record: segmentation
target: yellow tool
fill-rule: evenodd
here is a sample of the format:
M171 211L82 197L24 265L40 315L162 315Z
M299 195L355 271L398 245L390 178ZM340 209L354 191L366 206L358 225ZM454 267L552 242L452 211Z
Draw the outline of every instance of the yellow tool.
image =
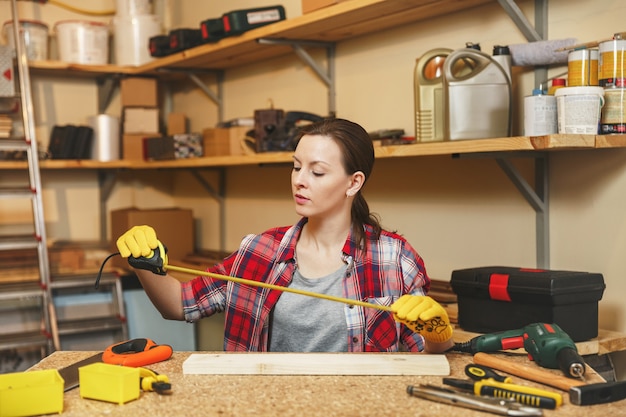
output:
M168 377L165 375L159 374L147 368L139 367L140 377L140 388L145 392L154 391L160 394L167 394L171 393L171 384Z
M433 342L445 342L452 336L452 330L446 312L443 310L443 316L437 316L425 321L421 319L412 320L407 318L400 318L398 313L392 307L362 301L306 291L252 280L218 274L205 271L171 265L168 264L167 248L158 240L157 245L148 256L133 257L127 255L129 264L135 268L148 270L159 275L166 275L168 269L197 276L204 276L220 280L246 285L293 293L347 304L376 309L393 313L394 319L404 324L414 332L420 334L426 339ZM399 306L399 311L411 310L411 300L402 297L398 300ZM431 307L435 305L440 308L435 301L428 297L423 302L429 302ZM120 253L115 253L106 258L101 267L100 271L109 258ZM96 279L95 287L98 288L100 276L100 272Z
M235 277L228 276L182 267L171 265L163 265L164 269L185 273L197 276L205 276L220 280L230 281L236 283L292 293L353 305L376 309L393 313L392 307L357 300L339 297L297 289L256 281ZM423 336L427 339L442 342L449 338L452 332L449 322L438 316L425 321L421 319L414 321L403 320L398 318L394 313L394 318L407 326L413 331Z

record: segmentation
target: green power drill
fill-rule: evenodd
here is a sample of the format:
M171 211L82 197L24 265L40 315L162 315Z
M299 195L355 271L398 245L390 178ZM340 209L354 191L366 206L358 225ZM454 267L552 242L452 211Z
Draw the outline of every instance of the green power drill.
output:
M579 354L575 344L568 334L555 324L539 323L533 323L520 329L487 334L475 337L465 343L456 343L451 350L465 353L492 352L503 350L523 348L527 351L529 358L542 367L554 369L561 369L566 376L574 378L583 378L586 370L584 360Z

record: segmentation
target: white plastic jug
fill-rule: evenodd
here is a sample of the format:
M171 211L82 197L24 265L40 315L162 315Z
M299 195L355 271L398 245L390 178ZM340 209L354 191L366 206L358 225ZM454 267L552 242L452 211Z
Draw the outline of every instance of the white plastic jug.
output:
M424 142L443 141L444 137L444 127L445 113L443 103L443 63L446 58L454 50L445 48L437 48L424 53L416 62L414 77L415 125L415 134L417 142Z
M507 75L508 71L489 55L475 49L464 48L452 52L444 62L444 97L445 119L445 139L450 140L475 139L511 136L511 82Z

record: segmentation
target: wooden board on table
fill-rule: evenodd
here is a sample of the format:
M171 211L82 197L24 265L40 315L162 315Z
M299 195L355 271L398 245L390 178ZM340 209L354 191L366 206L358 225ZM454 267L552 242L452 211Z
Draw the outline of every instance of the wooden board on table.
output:
M183 364L183 374L204 374L221 375L225 374L246 375L437 375L446 376L450 374L450 365L445 355L410 353L199 353L190 355Z

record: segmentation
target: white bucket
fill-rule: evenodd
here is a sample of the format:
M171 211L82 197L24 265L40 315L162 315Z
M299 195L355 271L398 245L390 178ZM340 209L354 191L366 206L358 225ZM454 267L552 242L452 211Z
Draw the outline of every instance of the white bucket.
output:
M115 16L112 21L115 64L122 66L126 65L137 66L151 61L155 58L151 57L149 46L149 38L161 34L161 25L157 15L140 15L138 16Z
M74 20L59 21L55 26L55 30L57 34L57 40L59 56L60 60L65 62L94 65L104 65L108 63L109 49L109 32L108 25L99 22L95 22Z
M557 101L558 127L558 132L562 134L598 134L601 114L601 110L604 104L604 89L601 87L584 86L586 87L565 87L558 89L555 93Z
M48 58L48 26L42 22L29 20L20 20L20 27L21 31L22 45L25 49L28 60L34 61L47 60ZM6 21L3 26L4 35L7 40L7 44L15 49L13 21Z
M151 14L153 9L152 6L152 0L116 0L116 16L135 16Z

